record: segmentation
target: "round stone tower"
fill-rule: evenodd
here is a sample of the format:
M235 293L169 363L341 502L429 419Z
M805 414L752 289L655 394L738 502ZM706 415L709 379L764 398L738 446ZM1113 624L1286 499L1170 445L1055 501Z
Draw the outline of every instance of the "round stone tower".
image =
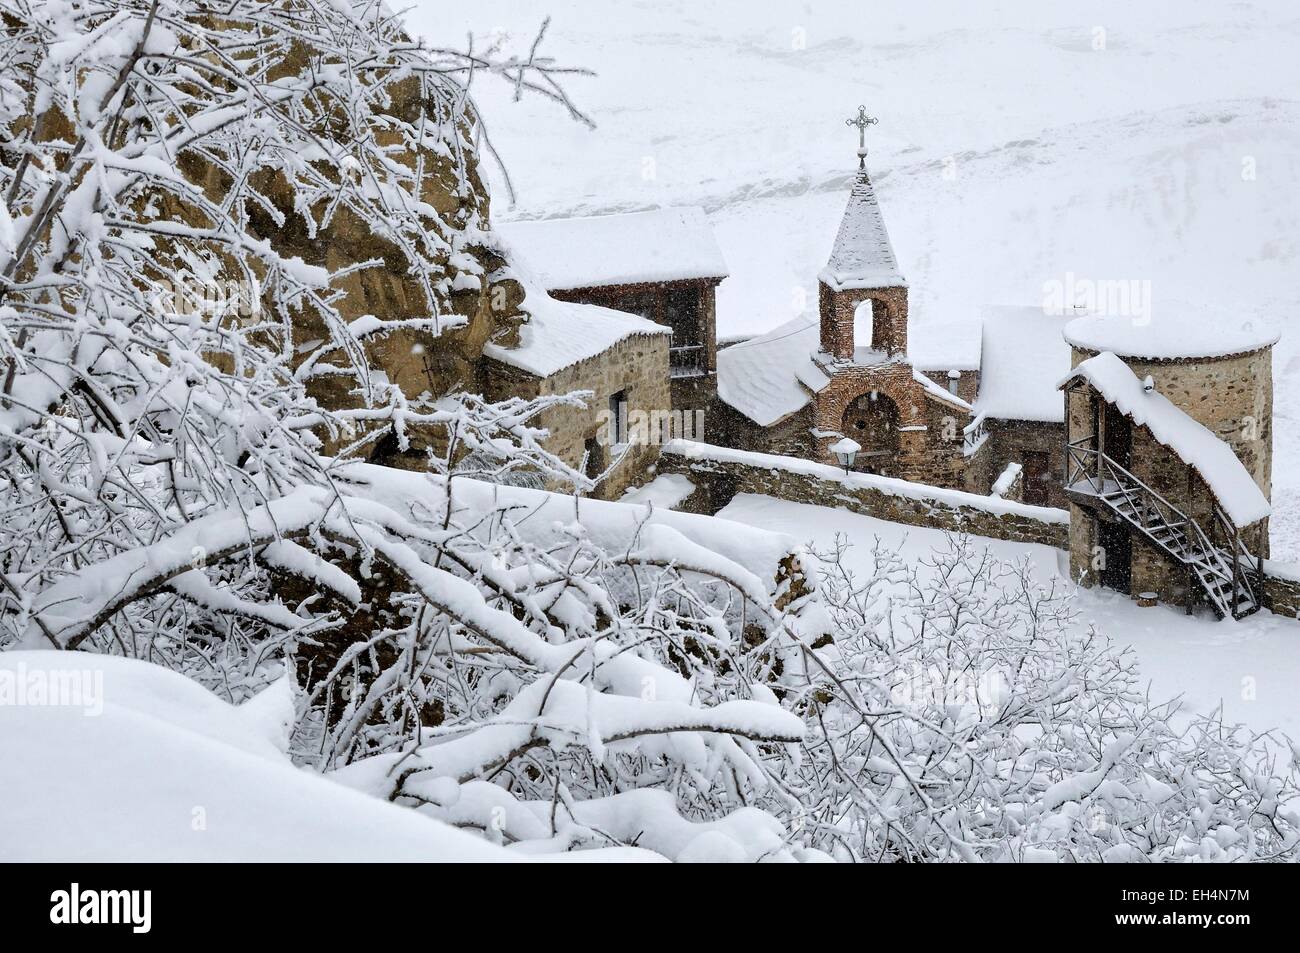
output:
M1088 316L1074 320L1065 326L1064 336L1072 348L1072 368L1106 350L1123 360L1140 381L1150 377L1155 388L1176 406L1229 445L1256 482L1265 497L1271 499L1273 389L1272 380L1272 349L1278 335L1256 326L1206 320L1197 322L1149 321L1141 325L1126 317L1103 318Z
M1070 555L1072 576L1083 585L1103 585L1137 597L1183 605L1210 604L1219 616L1243 617L1262 605L1262 560L1268 556L1268 516L1271 493L1273 405L1271 358L1276 336L1267 330L1228 321L1148 322L1088 316L1067 323L1063 335L1072 348L1072 374L1065 380L1068 470L1066 492L1071 502Z

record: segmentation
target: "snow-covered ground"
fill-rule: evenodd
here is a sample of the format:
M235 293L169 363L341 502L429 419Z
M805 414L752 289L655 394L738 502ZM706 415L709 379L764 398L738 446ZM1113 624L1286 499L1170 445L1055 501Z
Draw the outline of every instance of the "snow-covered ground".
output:
M0 813L0 857L10 861L100 860L125 861L257 861L504 860L510 855L481 839L295 767L282 751L294 712L286 681L279 682L242 706L232 706L189 679L143 661L98 655L41 651L11 651L0 654L0 678L14 691L0 707L0 790L4 790L4 808Z
M1300 705L1296 698L1296 686L1300 684L1300 623L1264 611L1239 622L1215 620L1209 615L1189 617L1180 610L1163 606L1143 609L1123 595L1103 590L1078 590L1080 625L1093 624L1118 644L1134 648L1143 674L1150 680L1152 700L1165 701L1180 695L1187 710L1207 714L1222 704L1226 721L1244 723L1257 731L1279 730L1300 740ZM792 535L823 552L830 549L838 533L854 544L846 556L850 566L863 573L868 549L876 538L914 566L945 543L943 532L892 523L838 509L789 502L743 493L719 514L722 518ZM1014 563L1028 558L1037 579L1069 578L1065 552L1050 547L981 539L998 559Z
M99 655L45 651L0 652L0 786L0 859L7 861L256 862L498 862L529 859L479 837L293 765L284 751L294 710L288 682L283 679L240 706L232 706L193 681L146 661ZM544 862L650 861L663 859L650 851L614 848L543 856Z
M492 173L498 220L697 204L708 210L731 273L719 290L719 334L766 332L816 305L815 276L826 260L855 162L856 134L843 123L862 102L881 122L869 130L869 161L903 271L910 280L913 356L924 363L964 361L979 340L971 329L984 303L1039 304L1047 282L1076 279L1149 281L1153 321L1264 322L1284 331L1276 355L1274 551L1280 559L1300 556L1300 335L1288 333L1300 304L1300 101L1300 10L1288 0L1182 0L1175 2L1001 0L993 5L950 0L825 0L821 2L636 2L480 0L462 12L425 0L407 13L415 31L442 45L462 43L467 29L524 55L544 14L554 15L540 52L599 75L570 78L566 86L597 127L589 130L537 96L514 103L506 85L483 80L477 89L495 145L508 165L518 198L511 208L499 174Z

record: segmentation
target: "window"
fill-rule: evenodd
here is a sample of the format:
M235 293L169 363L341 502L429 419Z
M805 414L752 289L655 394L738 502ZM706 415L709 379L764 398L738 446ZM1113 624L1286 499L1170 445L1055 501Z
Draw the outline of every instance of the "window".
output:
M873 303L871 299L866 299L856 306L854 311L853 328L853 343L855 349L869 349L873 347Z
M608 441L610 445L617 445L627 442L627 390L621 390L609 396L609 437Z

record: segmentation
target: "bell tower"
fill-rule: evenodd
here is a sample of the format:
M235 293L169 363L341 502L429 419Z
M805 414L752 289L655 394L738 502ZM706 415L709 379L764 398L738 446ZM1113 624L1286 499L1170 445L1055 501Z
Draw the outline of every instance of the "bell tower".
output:
M907 284L900 271L865 164L865 131L879 120L868 116L863 105L856 116L845 121L859 130L859 167L828 262L819 274L820 348L836 360L853 360L856 353L867 352L877 359L904 356L907 350Z

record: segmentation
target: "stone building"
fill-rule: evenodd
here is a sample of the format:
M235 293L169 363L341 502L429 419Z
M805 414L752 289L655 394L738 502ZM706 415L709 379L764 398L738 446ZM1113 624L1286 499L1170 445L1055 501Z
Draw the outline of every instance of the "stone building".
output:
M1070 551L1072 576L1083 585L1103 585L1148 600L1156 599L1192 608L1207 603L1219 616L1243 617L1261 606L1263 565L1268 549L1272 454L1272 398L1271 353L1276 337L1247 327L1170 322L1139 325L1127 319L1080 318L1066 326L1065 337L1071 346L1074 368L1061 385L1067 399L1068 459L1066 486L1071 516Z
M838 462L829 447L846 436L861 447L850 466L858 470L959 488L966 480L962 433L970 420L971 404L960 396L962 371L945 386L917 368L908 356L908 286L900 271L864 162L856 176L826 267L818 274L818 321L801 318L759 338L734 345L720 352L719 413L723 443L747 449L803 456L826 463Z
M1063 329L1071 317L1045 314L1041 307L989 307L983 312L978 389L973 401L973 418L964 431L968 489L986 492L1002 479L1007 486L999 495L1034 505L1065 507L1065 425L1064 402L1057 386L1070 366L1070 348L1063 338Z
M672 329L667 353L671 405L644 409L648 412L671 409L684 416L685 435L703 439L702 427L717 390L716 287L727 275L726 264L702 209L694 207L678 207L621 214L505 223L496 227L512 249L514 261L522 262L554 299L602 306L642 317Z
M559 406L546 411L534 422L551 433L545 447L575 468L582 466L590 478L606 474L593 495L611 499L639 480L658 455L658 441L643 439L644 424L630 416L643 408L666 407L670 399L668 372L670 329L634 315L601 307L557 300L536 289L520 305L530 316L512 347L490 341L484 348L483 394L490 400L590 392L583 406Z

